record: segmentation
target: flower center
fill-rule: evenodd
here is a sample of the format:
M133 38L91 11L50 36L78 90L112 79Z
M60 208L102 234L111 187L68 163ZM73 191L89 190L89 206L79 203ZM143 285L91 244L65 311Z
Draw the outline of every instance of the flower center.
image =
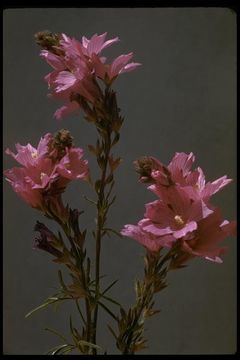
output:
M36 159L38 155L37 151L35 151L31 153L31 157L34 159Z
M46 173L42 172L41 171L40 178L42 181L43 177L47 175Z
M184 222L181 216L180 215L176 215L174 218L175 221L178 226L183 226L184 224Z

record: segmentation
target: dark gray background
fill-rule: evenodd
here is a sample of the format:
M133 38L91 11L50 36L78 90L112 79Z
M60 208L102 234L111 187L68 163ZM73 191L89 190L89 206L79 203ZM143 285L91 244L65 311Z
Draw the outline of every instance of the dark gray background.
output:
M135 223L144 215L144 204L155 198L138 181L131 162L143 155L154 155L167 164L176 151L194 152L197 162L205 171L208 179L213 180L225 174L234 179L233 183L214 197L213 202L221 207L226 218L234 219L236 215L236 16L229 8L194 8L90 9L64 9L10 9L4 11L4 149L8 146L13 149L16 142L36 144L43 133L56 131L63 127L70 129L75 138L75 143L85 149L93 174L97 170L94 159L87 151L87 144L95 142L96 134L92 125L85 122L82 116L72 116L58 122L52 116L59 104L46 98L47 86L43 78L51 69L38 55L39 50L34 43L33 36L35 32L46 29L56 32L63 32L78 38L108 31L109 37L120 36L121 42L104 52L112 58L122 53L134 52L134 60L143 63L142 67L131 73L122 75L114 84L125 119L121 134L121 141L114 151L125 159L116 174L116 186L117 200L109 218L114 228L121 229L125 223ZM230 354L236 352L236 242L233 237L224 242L230 247L222 265L215 264L199 259L192 261L188 268L169 274L169 286L156 299L157 306L162 309L162 313L146 323L149 349L141 353L158 354ZM8 184L4 182L4 350L5 354L42 354L61 341L43 330L47 325L68 335L68 313L72 313L76 327L81 322L71 305L62 305L56 313L51 308L36 313L32 318L24 319L25 314L55 292L58 265L52 263L49 255L33 249L33 227L37 219L55 228L54 224L44 220L42 216L19 199ZM134 300L133 280L142 275L144 249L132 239L111 237L103 240L102 261L102 273L108 275L105 282L120 279L111 294L126 306ZM65 196L72 207L78 207L86 211L82 218L82 225L93 229L94 209L82 198L83 194L94 196L86 184L76 182L71 184ZM112 320L100 312L101 327L97 341L112 354L116 353L113 339L104 324ZM4 155L4 169L15 165L13 160ZM93 255L94 243L89 235L87 242L88 252Z

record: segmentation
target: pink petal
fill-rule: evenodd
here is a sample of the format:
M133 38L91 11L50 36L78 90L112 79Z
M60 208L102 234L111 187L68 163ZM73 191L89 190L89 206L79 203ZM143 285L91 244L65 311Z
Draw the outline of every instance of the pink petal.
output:
M131 53L123 55L118 56L112 63L110 67L110 76L111 78L119 74L120 71L132 57L133 55L132 51Z
M123 73L132 71L136 69L137 67L142 65L141 63L137 63L131 62L133 63L130 63L124 66L122 70L121 69L119 73Z
M179 230L173 232L173 235L176 239L181 238L197 229L197 223L195 221L191 221L187 223L184 227Z
M208 198L220 190L227 185L232 182L232 179L228 179L227 176L224 176L220 178L211 183L212 182L208 182L205 187L202 193L202 197L207 198Z
M73 101L65 105L60 108L55 112L54 117L56 117L57 120L61 120L64 117L76 111L80 110L80 106L77 102Z
M88 162L87 160L82 160L83 152L83 150L79 148L69 148L71 149L66 149L66 154L61 160L57 166L56 169L59 174L65 178L72 180L77 179L87 179L89 173Z
M71 87L75 84L77 80L75 76L71 72L67 71L61 71L57 76L55 80L56 85L57 83L56 92L60 92L65 90Z
M64 70L64 63L62 58L52 53L47 50L43 50L40 52L40 56L46 60L48 64L54 68L54 69L59 71Z

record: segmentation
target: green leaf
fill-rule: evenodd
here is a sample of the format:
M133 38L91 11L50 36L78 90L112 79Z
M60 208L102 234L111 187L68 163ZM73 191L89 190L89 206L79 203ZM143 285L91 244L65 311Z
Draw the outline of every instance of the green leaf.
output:
M112 182L113 178L113 174L112 173L106 178L105 183L106 184L108 184Z
M119 237L124 237L121 235L122 234L117 231L113 229L109 228L104 228L103 231L110 232L111 232L118 236Z
M59 337L66 342L67 342L67 340L62 334L58 333L59 332L54 329L50 328L45 328L44 330L48 331L54 334Z
M108 328L116 340L117 340L117 336L112 328L109 324L107 324Z
M97 201L96 203L94 200L92 200L86 196L84 194L83 198L89 202L95 205L97 205Z
M120 133L116 132L114 138L112 142L112 146L113 146L119 141L120 137Z
M97 193L100 191L101 185L101 180L97 180L95 183L95 189Z
M58 273L59 281L63 289L66 290L67 288L63 280L62 274L61 270L58 270Z
M61 352L61 350L65 349L66 351L66 347L69 351L69 349L73 350L71 349L75 348L75 346L70 344L62 344L64 345L60 345L53 348L46 353L46 355L56 355Z
M55 303L55 302L60 300L57 298L53 298L56 300L51 300L47 301L44 303L35 308L25 315L25 318L27 318L37 311L46 307L51 304Z
M70 346L72 347L67 348L61 352L61 355L64 355L69 353L77 347L74 346Z
M70 328L72 335L75 335L74 332L72 321L71 315L69 321L70 319Z
M84 324L86 325L86 321L85 320L82 312L79 304L77 298L76 301L75 300L77 308L81 318Z
M113 287L119 280L118 279L114 281L102 292L101 296L102 295L103 295Z
M100 298L101 297L106 300L111 302L116 305L121 307L121 304L119 303L115 300L107 296L100 294Z
M114 314L113 313L110 309L107 308L107 306L105 306L102 302L98 301L98 304L112 317L117 321L118 321L118 319L116 315Z
M95 155L97 154L97 152L94 146L92 145L88 145L88 147L89 151Z
M101 347L97 345L84 340L81 340L77 342L80 343L78 344L85 346L86 346L100 350L102 350L102 349Z

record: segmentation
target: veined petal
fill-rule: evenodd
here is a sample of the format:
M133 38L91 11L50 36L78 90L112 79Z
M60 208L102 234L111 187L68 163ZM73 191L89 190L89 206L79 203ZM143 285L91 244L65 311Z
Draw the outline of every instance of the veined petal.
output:
M133 55L132 51L131 53L123 55L118 56L112 63L110 67L110 76L111 78L119 74L120 71L127 63L133 56Z
M135 70L137 67L142 65L141 63L137 63L133 62L131 63L130 63L124 66L120 72L121 73L129 72Z
M56 92L60 92L65 90L71 87L73 87L77 80L75 76L75 75L68 71L61 71L57 76L55 80L55 84L57 84L56 88Z
M77 102L73 101L71 102L70 102L55 111L54 117L58 120L60 120L64 117L76 111L80 110L80 106Z

